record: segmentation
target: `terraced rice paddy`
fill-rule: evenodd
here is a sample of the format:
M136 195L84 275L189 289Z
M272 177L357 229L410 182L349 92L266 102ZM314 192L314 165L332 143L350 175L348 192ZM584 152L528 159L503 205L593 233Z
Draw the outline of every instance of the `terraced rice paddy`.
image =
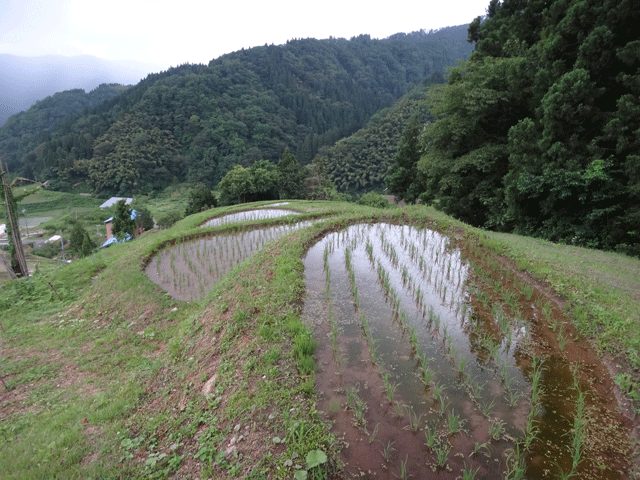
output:
M300 222L294 224L273 226L271 227L245 230L239 233L212 236L174 245L163 250L152 259L146 268L146 273L152 281L165 289L173 298L183 300L196 300L204 297L209 290L237 265L258 251L267 243L277 239L297 229L308 226L312 222ZM258 211L271 214L272 210ZM287 215L292 213L287 210Z
M316 343L318 407L332 421L334 430L345 438L343 457L346 473L354 478L463 478L546 478L625 479L629 426L617 412L607 374L589 346L565 320L557 306L512 271L461 242L458 249L449 238L431 230L380 223L355 225L339 232L329 233L309 250L304 260L307 291L303 317L313 329Z
M202 224L201 227L211 227L234 223L253 221L268 219L272 219L290 215L299 215L299 213L291 210L267 208L273 206L270 205L261 209L256 209L234 213L212 219Z

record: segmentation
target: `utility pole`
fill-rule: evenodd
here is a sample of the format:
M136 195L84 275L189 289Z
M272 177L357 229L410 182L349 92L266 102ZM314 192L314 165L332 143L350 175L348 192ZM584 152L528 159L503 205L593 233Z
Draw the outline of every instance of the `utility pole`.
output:
M24 216L27 233L27 239L29 236L28 223L28 219L26 215L26 208L24 208L23 207L22 212Z
M64 247L64 241L62 235L62 230L60 230L60 235L61 249L63 261L66 262Z
M6 173L0 161L0 175L4 196L7 219L7 234L11 234L10 243L10 250L12 254L11 265L16 274L23 277L28 277L28 270L21 240L16 209L16 203L13 197L12 188L6 183Z

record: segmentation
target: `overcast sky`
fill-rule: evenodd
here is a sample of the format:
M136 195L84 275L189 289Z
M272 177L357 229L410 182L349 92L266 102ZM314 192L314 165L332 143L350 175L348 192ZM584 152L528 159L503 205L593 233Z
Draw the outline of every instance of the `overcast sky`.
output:
M365 33L375 38L384 38L395 33L434 29L468 23L479 15L483 15L490 0L391 0L384 2L356 0L324 0L311 3L300 0L213 0L0 0L0 52L26 56L36 56L48 54L74 55L87 54L112 60L133 60L150 63L160 70L185 63L205 63L225 53L265 44L281 44L292 38L307 38L350 37Z

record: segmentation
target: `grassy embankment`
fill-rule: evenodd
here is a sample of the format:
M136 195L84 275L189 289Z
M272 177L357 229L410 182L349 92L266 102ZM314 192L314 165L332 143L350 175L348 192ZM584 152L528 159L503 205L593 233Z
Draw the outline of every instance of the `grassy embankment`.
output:
M147 259L165 245L203 234L197 225L214 215L233 209L220 209L188 217L169 230L146 233L134 242L116 246L27 280L16 280L0 290L2 318L0 371L7 388L0 398L0 478L168 478L174 475L197 478L292 478L296 463L304 467L306 453L320 449L335 460L336 442L315 410L311 332L300 322L300 307L304 294L302 254L327 229L335 229L358 220L427 223L446 233L478 241L490 255L508 256L518 269L529 272L562 301L582 333L593 337L596 344L619 360L619 381L631 398L638 400L637 354L640 338L636 324L640 315L640 261L622 256L472 229L430 209L414 207L399 210L376 210L349 204L296 202L292 205L304 214L295 221L331 213L337 217L285 237L237 267L201 302L177 302L148 280L142 269ZM228 225L208 231L233 232L238 226ZM331 461L315 469L329 468Z

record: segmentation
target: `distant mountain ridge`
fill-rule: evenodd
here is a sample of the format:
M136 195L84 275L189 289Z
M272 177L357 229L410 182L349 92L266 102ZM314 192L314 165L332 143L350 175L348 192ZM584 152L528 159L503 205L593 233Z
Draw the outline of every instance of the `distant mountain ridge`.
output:
M91 56L62 56L52 55L33 57L25 57L8 54L0 54L0 127L4 124L10 116L27 109L37 101L59 92L74 89L90 91L102 84L111 84L116 83L124 85L136 84L148 74L157 69L154 65L130 61L110 61Z
M302 164L311 162L321 146L330 145L362 128L377 111L392 105L411 88L433 74L456 64L470 54L471 46L467 41L467 25L462 25L431 32L400 33L379 41L365 34L349 39L340 38L292 40L283 45L268 45L237 51L212 60L208 65L183 65L145 77L142 81L80 116L71 116L47 136L32 132L37 141L25 151L24 132L0 130L0 157L7 158L11 171L43 181L48 179L55 188L68 189L77 184L86 183L96 192L129 196L161 189L175 181L201 181L213 187L236 163L246 167L260 160L278 162L287 146Z

